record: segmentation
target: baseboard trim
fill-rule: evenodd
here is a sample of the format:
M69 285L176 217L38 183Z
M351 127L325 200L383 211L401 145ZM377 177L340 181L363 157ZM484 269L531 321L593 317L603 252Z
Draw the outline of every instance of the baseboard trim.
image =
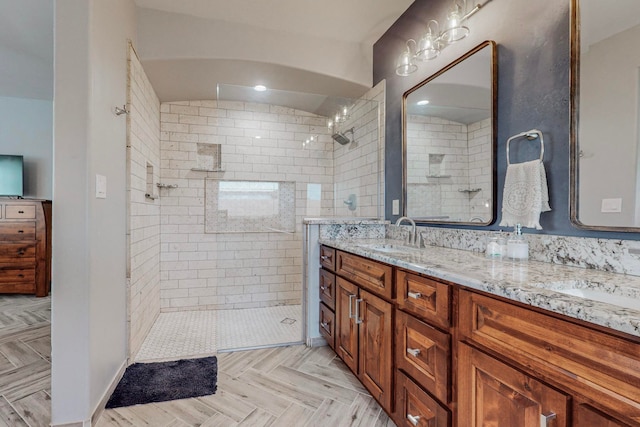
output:
M326 340L322 337L308 337L306 341L306 345L309 347L314 347L327 346L328 344Z
M127 360L122 362L120 367L116 373L112 381L110 387L106 391L94 410L91 418L91 422L88 426L95 425L102 414L109 399L119 382L121 380L128 365Z

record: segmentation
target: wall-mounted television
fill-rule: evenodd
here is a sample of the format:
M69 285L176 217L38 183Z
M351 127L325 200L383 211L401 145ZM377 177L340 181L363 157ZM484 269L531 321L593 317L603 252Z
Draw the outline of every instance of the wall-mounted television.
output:
M0 155L0 196L19 197L23 197L23 156L19 155Z

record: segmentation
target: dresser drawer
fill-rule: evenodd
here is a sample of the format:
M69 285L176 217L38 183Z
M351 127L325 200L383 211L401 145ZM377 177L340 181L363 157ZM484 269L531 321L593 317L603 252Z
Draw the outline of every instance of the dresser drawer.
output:
M319 275L319 288L320 300L326 304L331 310L335 310L335 274L327 271L321 268Z
M6 222L4 223L0 222L0 241L17 241L26 240L31 241L36 239L36 227L34 222Z
M398 371L396 378L396 424L400 427L446 427L450 426L450 420L451 416L450 412L425 392L409 378L402 373Z
M320 265L324 268L331 271L335 271L336 263L336 249L332 248L322 245L320 248Z
M396 270L396 277L397 294L396 301L400 308L445 329L449 327L451 323L450 318L450 299L451 287L438 281L401 270Z
M443 403L449 403L448 393L450 378L450 336L403 312L397 310L396 325L396 359L397 367L403 370Z
M5 218L10 219L36 219L36 207L33 205L7 205L5 209Z
M7 263L19 263L27 261L31 261L35 262L36 251L36 247L35 243L0 243L0 264Z
M392 267L366 258L340 251L336 252L336 273L344 277L366 289L388 300L393 299L392 278Z
M327 342L331 348L335 348L335 313L331 310L324 304L320 302L320 332Z
M27 267L0 267L0 284L7 284L25 282L30 282L33 284L35 280L35 265Z
M622 416L640 421L640 347L638 343L598 331L519 306L469 291L461 290L459 294L459 329L461 339L490 350L509 360L534 372L537 377L562 384L562 388L583 396L608 408L617 408Z

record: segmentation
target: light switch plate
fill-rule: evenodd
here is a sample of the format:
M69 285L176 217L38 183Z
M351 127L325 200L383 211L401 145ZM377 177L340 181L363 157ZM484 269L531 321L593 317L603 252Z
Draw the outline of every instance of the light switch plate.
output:
M95 186L96 194L96 198L106 199L107 187L107 181L106 176L100 175L101 174L96 174Z
M400 200L396 199L392 201L392 215L399 215L399 201Z
M622 198L612 198L610 199L602 199L601 206L601 213L620 213L622 210Z

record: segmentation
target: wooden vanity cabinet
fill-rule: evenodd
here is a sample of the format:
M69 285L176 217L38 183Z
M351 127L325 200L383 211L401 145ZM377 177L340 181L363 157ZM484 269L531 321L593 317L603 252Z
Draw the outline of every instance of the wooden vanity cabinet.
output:
M479 402L486 402L487 386L505 392L507 396L517 396L517 402L504 401L500 409L506 416L521 417L530 410L539 417L553 411L557 416L554 426L570 425L580 427L640 426L640 343L629 340L508 302L466 290L459 290L460 340L467 344L460 344L458 362L458 401L461 426L472 426L489 424L503 426L517 424L490 424L493 415L477 415L485 413ZM553 406L542 401L542 397L531 396L534 391L546 397L551 387L574 402L566 409L556 401ZM472 422L469 414L481 417ZM505 398L495 395L492 402ZM532 421L530 425L540 425Z
M333 329L334 335L333 348L346 365L353 371L368 390L388 413L392 412L393 398L392 389L394 372L392 351L394 310L392 303L379 295L393 295L392 267L374 261L321 246L321 263L323 267L320 271L320 324L321 335L332 345L330 333L330 315L334 315ZM335 274L327 270L323 262L328 263L332 256L335 261ZM374 294L371 289L377 291L378 295Z

